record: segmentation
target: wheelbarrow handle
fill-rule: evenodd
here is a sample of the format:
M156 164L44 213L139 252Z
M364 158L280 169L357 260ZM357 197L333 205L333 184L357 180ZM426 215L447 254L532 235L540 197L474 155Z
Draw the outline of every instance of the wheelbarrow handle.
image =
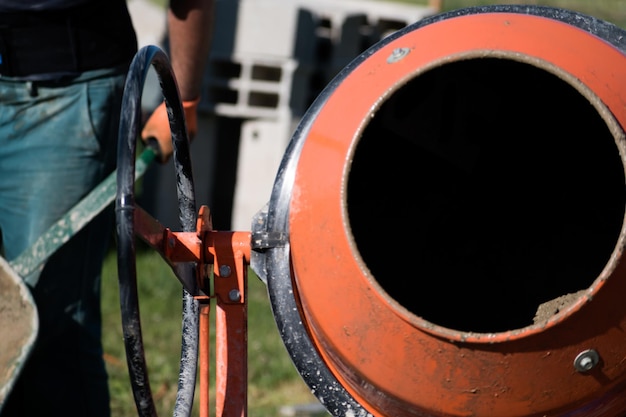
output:
M33 286L36 282L28 281L38 279L29 277L38 268L43 267L44 263L50 256L103 210L112 203L116 195L116 171L110 174L88 194L56 222L29 247L16 258L9 262L10 267L29 284ZM159 150L152 146L147 146L141 154L137 157L135 169L135 180L141 177L155 158Z

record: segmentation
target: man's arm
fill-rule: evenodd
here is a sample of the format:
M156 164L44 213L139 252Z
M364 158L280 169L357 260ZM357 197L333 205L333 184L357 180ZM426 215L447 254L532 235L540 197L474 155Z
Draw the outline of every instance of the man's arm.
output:
M214 0L171 0L168 10L168 25L170 45L170 57L179 88L182 100L187 101L197 99L199 95L206 60L207 62L213 28Z
M177 82L183 105L188 132L191 139L195 136L197 129L197 108L200 98L200 93L205 64L207 62L213 30L214 8L214 0L170 0L167 15L169 42L169 57ZM167 162L172 154L172 141L167 112L163 102L152 114L143 128L141 136L144 141L153 137L158 141L161 154L159 156L161 163Z

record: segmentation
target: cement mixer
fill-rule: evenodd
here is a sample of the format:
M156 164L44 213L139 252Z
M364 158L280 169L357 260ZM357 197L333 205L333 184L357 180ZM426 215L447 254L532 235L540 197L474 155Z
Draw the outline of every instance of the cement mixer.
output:
M263 253L253 267L265 275L278 327L299 372L333 415L422 416L626 416L625 375L625 274L623 258L625 82L624 32L608 23L570 11L530 6L493 6L451 12L418 23L390 37L356 59L329 86L312 107L295 134L277 179L261 231L281 242Z
M625 417L626 411L626 267L624 261L626 82L626 32L610 23L569 10L534 6L490 6L457 10L422 20L378 42L345 67L316 99L296 129L282 161L267 205L252 219L250 231L213 231L209 207L195 208L187 135L179 99L165 55L154 46L140 50L130 71L121 126L116 201L120 287L127 358L138 411L140 416L155 416L144 355L137 299L134 238L141 238L161 254L171 266L185 291L180 388L174 415L189 415L198 374L201 416L209 416L209 374L216 372L216 417L247 416L247 291L248 266L264 281L280 335L297 371L332 416L423 417L503 417L544 416ZM157 68L170 114L182 231L164 226L134 203L135 144L139 125L138 99L148 66ZM216 341L216 363L209 363L208 345L212 330ZM215 300L214 322L209 301Z

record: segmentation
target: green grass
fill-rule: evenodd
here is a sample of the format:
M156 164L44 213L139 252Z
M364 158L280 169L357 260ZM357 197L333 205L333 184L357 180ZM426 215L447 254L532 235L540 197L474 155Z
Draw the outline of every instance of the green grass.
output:
M143 335L152 391L159 416L171 415L175 403L181 341L182 289L170 269L156 252L149 250L140 250L137 255L137 275ZM248 391L250 416L258 417L277 417L278 409L281 405L307 403L315 400L295 369L278 333L269 305L265 286L250 270L249 281L249 359L248 364L249 382ZM132 394L125 358L120 312L115 251L111 252L106 260L103 272L103 341L112 399L111 404L113 417L128 417L137 415ZM193 415L198 415L199 405L197 392ZM213 416L214 403L210 403ZM212 391L209 398L215 398ZM209 350L214 353L214 345Z
M479 6L499 4L516 4L539 5L563 8L581 12L607 21L615 24L621 27L626 27L626 2L622 0L494 0L442 0L443 6L443 11L448 11L473 6ZM390 0L410 4L426 4L426 0Z

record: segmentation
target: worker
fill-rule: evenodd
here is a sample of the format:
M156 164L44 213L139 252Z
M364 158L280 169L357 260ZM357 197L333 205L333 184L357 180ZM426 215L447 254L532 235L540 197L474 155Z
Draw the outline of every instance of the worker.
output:
M10 261L32 245L49 227L114 170L123 88L129 65L137 50L137 38L125 0L0 0L0 231L2 256ZM3 408L2 417L25 416L106 417L110 415L108 384L101 341L100 278L103 259L109 246L114 224L113 209L109 207L49 258L41 270L23 278L31 291L38 309L40 325L36 343ZM184 105L189 134L192 138L196 130L196 115L204 64L209 50L213 16L213 0L171 0L167 8L169 55ZM171 154L171 134L163 104L150 117L144 127L142 138L155 137L161 146L161 162L167 161Z

